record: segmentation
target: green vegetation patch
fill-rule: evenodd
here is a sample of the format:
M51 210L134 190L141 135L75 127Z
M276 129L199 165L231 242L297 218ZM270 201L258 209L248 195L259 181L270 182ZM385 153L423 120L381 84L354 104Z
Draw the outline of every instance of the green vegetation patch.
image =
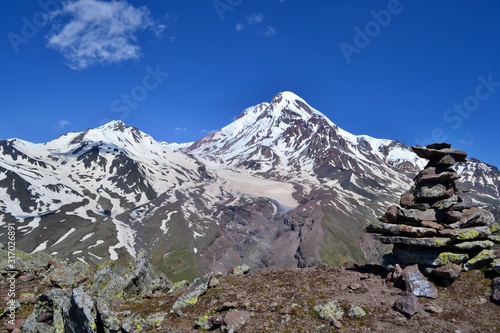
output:
M163 266L167 276L171 281L180 281L185 280L192 281L196 278L201 277L200 273L197 269L194 253L190 249L186 247L181 247L163 256L161 260L161 266Z

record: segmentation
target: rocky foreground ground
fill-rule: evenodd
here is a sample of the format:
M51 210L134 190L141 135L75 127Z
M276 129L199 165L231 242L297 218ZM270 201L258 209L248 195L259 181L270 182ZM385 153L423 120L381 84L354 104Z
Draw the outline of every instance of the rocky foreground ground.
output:
M137 332L168 332L175 333L207 331L222 332L481 332L500 332L500 306L491 301L494 272L485 270L471 270L462 274L450 285L437 286L438 294L434 299L419 297L414 309L416 313L410 317L394 309L394 304L406 293L387 279L388 271L377 265L334 267L319 267L289 270L271 270L248 274L244 268L239 267L230 275L211 274L190 283L184 282L172 283L152 268L142 253L129 268L116 267L112 262L105 262L98 267L90 267L82 263L67 263L42 255L34 257L18 252L16 266L11 268L5 259L0 262L3 277L0 288L3 303L7 303L0 319L2 332ZM15 274L15 296L10 298L11 280L7 279ZM2 258L6 258L6 250L0 250ZM16 311L10 310L13 303Z

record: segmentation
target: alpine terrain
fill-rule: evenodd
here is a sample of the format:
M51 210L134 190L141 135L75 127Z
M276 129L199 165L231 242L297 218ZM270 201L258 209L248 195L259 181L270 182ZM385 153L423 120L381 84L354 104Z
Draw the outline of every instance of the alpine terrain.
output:
M385 207L399 202L399 196L410 188L414 175L427 164L403 144L396 141L348 133L292 92L281 92L269 102L248 108L231 124L191 144L169 145L119 121L113 121L100 127L77 133L69 133L47 143L37 144L15 139L0 141L0 219L2 235L7 234L7 225L14 222L17 227L16 246L27 253L43 252L89 263L98 263L106 259L126 263L141 249L145 250L151 262L172 280L191 279L213 271L227 272L237 265L246 264L253 270L316 266L320 263L336 265L349 261L363 263L376 261L386 249L363 232L364 227L384 212ZM497 168L472 158L454 167L461 176L461 185L479 204L492 210L500 205L500 173Z

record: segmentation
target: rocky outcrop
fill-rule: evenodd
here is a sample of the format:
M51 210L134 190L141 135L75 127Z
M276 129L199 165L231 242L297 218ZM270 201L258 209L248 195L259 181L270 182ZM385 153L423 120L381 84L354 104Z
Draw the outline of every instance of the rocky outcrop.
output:
M473 205L472 199L457 187L458 173L452 169L456 162L465 162L466 153L460 150L452 149L450 144L438 143L424 147L411 147L419 157L429 160L428 164L414 179L414 184L409 191L402 195L399 206L394 205L389 207L384 215L379 217L379 221L371 224L366 228L367 232L375 234L375 238L383 243L394 245L392 252L399 263L406 266L416 264L425 272L449 279L456 279L462 270L485 267L491 267L492 261L496 258L495 253L491 250L495 243L499 242L498 232L500 228L491 212Z
M22 326L23 332L34 333L73 332L130 332L138 327L154 329L163 320L164 314L160 313L152 314L144 319L137 315L131 315L124 318L119 318L118 314L111 310L111 304L118 304L122 302L134 303L169 288L171 284L162 273L156 272L147 260L145 252L141 250L133 263L128 269L116 266L114 262L106 261L95 268L80 262L71 264L47 257L45 266L40 264L25 254L26 260L21 261L22 265L20 269L34 272L36 277L46 275L42 282L48 289L34 299L34 309ZM46 268L46 272L38 266L31 267L31 265L39 265Z

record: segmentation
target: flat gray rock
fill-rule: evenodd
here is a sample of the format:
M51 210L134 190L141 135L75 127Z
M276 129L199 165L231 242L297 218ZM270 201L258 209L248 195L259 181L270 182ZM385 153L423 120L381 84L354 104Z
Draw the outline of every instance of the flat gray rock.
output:
M391 236L375 235L374 237L380 241L385 244L400 244L417 246L426 247L431 247L436 248L443 247L451 243L453 241L449 238L441 237L427 237L417 238L398 236Z
M415 295L428 298L432 298L434 299L438 297L438 291L436 287L432 283L428 281L425 277L419 270L418 265L413 265L411 266L407 266L402 272L402 278L405 286L405 290L409 291Z
M395 235L406 235L414 237L418 237L431 236L436 235L436 230L432 228L420 227L416 227L403 224L393 224L381 222L376 222L371 224L366 227L366 231L372 233L377 233Z
M429 160L434 160L438 161L447 155L451 156L456 162L465 162L467 153L461 150L449 148L432 149L428 148L420 147L413 146L412 149L415 154L420 157Z

